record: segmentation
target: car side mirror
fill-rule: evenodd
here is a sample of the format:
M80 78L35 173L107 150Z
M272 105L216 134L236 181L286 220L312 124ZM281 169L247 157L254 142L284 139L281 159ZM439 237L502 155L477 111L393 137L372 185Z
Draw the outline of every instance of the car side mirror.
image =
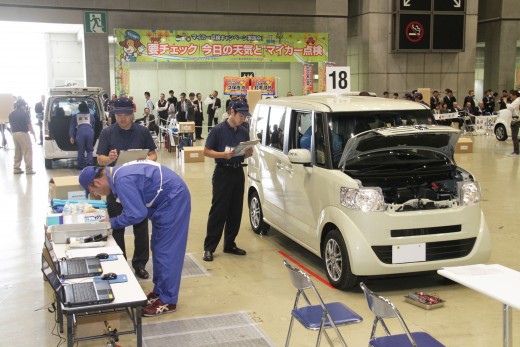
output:
M305 149L291 149L288 154L289 161L294 164L302 164L305 166L310 166L311 164L311 154L309 150Z

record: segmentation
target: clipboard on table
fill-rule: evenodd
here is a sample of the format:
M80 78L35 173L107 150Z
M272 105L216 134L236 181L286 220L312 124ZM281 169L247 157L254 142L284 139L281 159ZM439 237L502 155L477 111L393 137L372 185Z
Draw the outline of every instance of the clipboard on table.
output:
M143 160L147 158L149 151L149 149L131 149L127 150L121 150L118 156L116 163L116 165L122 165L132 161L139 160Z
M252 141L248 141L240 142L234 149L235 153L234 156L239 156L244 155L245 150L254 146L258 143L259 143L259 140L250 140Z

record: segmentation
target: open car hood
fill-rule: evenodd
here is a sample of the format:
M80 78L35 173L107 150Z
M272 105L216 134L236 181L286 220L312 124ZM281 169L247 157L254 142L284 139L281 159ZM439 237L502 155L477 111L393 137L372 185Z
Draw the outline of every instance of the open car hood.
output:
M448 126L428 125L417 125L413 126L405 126L375 129L363 132L349 139L343 151L339 164L340 168L345 169L346 164L352 159L362 155L392 149L427 149L443 153L448 158L453 159L455 147L461 132L457 129Z

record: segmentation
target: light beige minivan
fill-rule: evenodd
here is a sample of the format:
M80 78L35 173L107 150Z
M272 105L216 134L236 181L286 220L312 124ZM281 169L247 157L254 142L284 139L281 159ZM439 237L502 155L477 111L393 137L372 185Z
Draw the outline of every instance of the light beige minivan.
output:
M331 284L342 289L354 286L360 276L365 276L432 271L444 267L486 262L490 253L490 235L480 204L481 194L479 185L472 174L456 165L453 155L460 131L451 127L435 125L431 112L427 107L414 102L373 97L321 95L262 100L256 106L250 126L251 137L261 140L248 162L248 198L250 222L254 232L265 233L272 227L323 259L324 268Z

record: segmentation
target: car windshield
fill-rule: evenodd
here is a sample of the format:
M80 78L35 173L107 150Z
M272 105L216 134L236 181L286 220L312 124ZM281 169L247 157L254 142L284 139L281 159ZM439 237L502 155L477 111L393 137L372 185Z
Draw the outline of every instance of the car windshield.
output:
M333 166L337 168L344 148L349 139L358 134L373 129L394 127L406 125L428 125L435 124L435 121L430 110L425 109L423 110L401 110L391 111L383 110L379 111L357 112L340 112L328 113L328 125L331 133Z
M57 116L69 116L74 115L78 113L78 107L81 102L85 102L89 108L91 114L99 119L96 103L92 99L83 97L79 98L74 98L68 97L66 98L56 98L52 104L51 113L51 118Z

